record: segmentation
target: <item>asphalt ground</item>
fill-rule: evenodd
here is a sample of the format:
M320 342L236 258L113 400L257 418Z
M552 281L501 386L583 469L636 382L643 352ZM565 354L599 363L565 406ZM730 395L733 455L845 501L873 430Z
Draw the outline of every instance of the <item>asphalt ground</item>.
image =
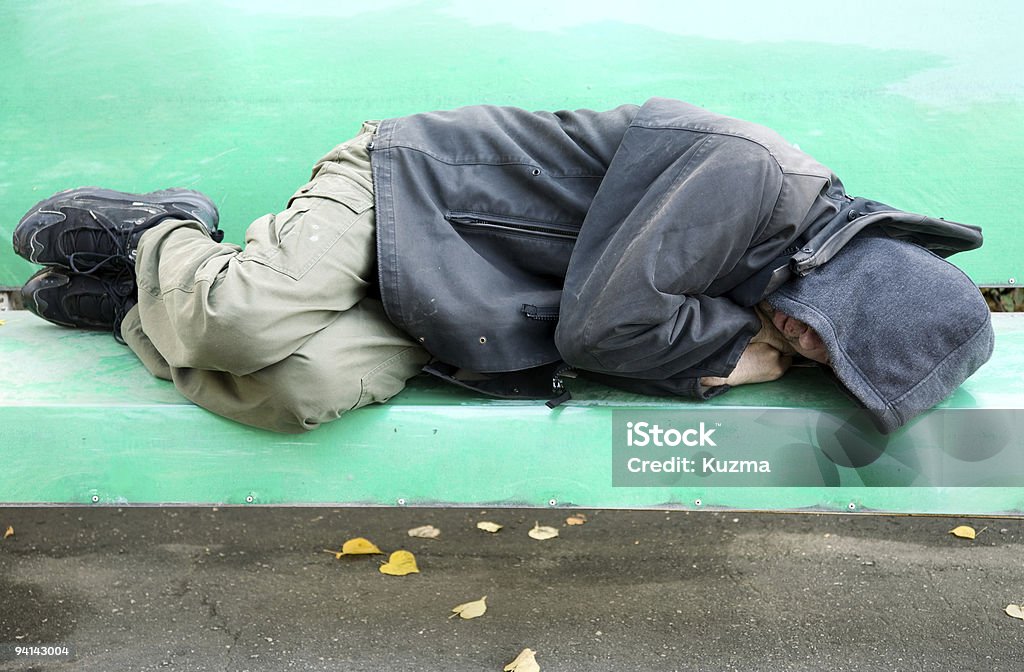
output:
M1006 605L1024 603L1024 529L1020 520L836 515L588 511L585 525L566 526L566 510L394 509L0 508L0 533L12 526L15 534L0 542L0 645L66 645L74 648L74 659L17 658L0 664L0 670L190 670L499 671L525 647L534 650L541 670L900 670L1019 670L1024 658L1024 622L1004 614ZM386 556L337 557L325 551L361 535L388 552L402 548L414 553L421 573L397 577L378 572ZM449 618L453 606L486 596L487 612L476 619ZM527 535L536 522L558 528L560 537L540 542ZM437 539L410 538L406 530L431 523L442 531ZM981 531L973 542L947 533L962 523ZM505 524L496 535L475 528L483 519Z

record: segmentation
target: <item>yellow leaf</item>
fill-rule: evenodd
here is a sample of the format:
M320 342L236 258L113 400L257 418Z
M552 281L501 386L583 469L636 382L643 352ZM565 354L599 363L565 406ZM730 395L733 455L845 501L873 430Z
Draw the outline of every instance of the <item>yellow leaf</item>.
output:
M0 326L4 326L6 324L5 320L0 320Z
M414 555L410 552L403 550L393 552L390 556L389 561L379 568L380 572L384 574L396 576L403 576L412 573L419 573Z
M452 614L449 618L459 615L463 619L469 619L476 618L482 615L486 612L487 608L485 601L486 595L478 600L458 605L452 608Z
M411 537L435 539L440 535L441 531L437 528L431 525L426 525L408 530L408 535Z
M586 523L587 519L586 514L578 513L571 516L566 519L566 524L571 526L582 525Z
M558 530L552 527L546 526L540 526L537 521L534 528L530 530L528 534L532 538L539 540L547 540L559 536Z
M8 526L5 532L4 531L3 539L6 539L12 536L14 536L15 532L13 526Z
M502 669L506 672L540 672L540 668L535 659L535 651L525 647L514 660Z
M334 554L337 560L346 555L384 554L375 544L364 538L355 538L344 542L341 551L323 549L325 552Z
M490 533L497 533L504 526L493 522L483 521L485 522L477 522L477 528Z
M368 540L360 537L351 539L344 542L341 552L342 555L382 554L384 553L374 544Z
M1024 620L1024 606L1014 604L1010 604L1004 610L1006 614L1014 618Z
M972 527L966 526L959 526L949 531L948 533L960 538L975 539L976 537L976 532Z

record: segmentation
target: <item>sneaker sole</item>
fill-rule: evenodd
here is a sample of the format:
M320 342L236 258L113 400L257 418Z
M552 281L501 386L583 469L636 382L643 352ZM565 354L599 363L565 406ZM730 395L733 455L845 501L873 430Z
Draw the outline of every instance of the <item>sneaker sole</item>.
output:
M137 202L155 203L168 208L171 215L178 214L188 219L194 219L204 224L211 233L217 230L219 213L214 203L202 193L184 188L172 188L146 193L128 193L94 187L80 187L59 192L33 206L20 221L13 234L13 243L16 254L33 263L49 265L61 265L62 260L45 258L45 247L36 241L37 233L55 223L45 221L47 215L59 215L62 221L66 216L62 209L79 207L78 199L86 198L98 200L105 200L118 204L129 204Z

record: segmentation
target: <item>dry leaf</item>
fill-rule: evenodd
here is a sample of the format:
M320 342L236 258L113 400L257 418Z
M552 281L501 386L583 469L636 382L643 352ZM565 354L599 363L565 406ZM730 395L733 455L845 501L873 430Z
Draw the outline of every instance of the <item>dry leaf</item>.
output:
M975 539L976 537L976 532L972 527L966 526L959 526L949 531L948 533L960 538Z
M528 534L532 538L539 540L547 540L559 536L558 530L552 527L546 526L540 526L537 521L534 528L530 530Z
M348 540L343 544L341 552L343 555L382 554L383 552L374 544L368 540L360 537Z
M408 535L411 537L435 539L440 535L441 530L431 525L426 525L408 530Z
M403 576L412 573L419 573L415 558L411 552L403 550L393 552L390 556L389 561L380 567L379 571L384 574L396 576Z
M8 526L5 532L4 531L3 539L6 539L12 536L14 536L15 532L13 526Z
M5 320L0 320L0 326L4 326L6 324Z
M573 526L582 525L586 523L587 519L586 514L578 513L571 516L566 519L566 524Z
M1024 606L1014 604L1010 604L1004 610L1006 614L1014 618L1024 620Z
M506 672L540 672L540 668L535 659L535 651L526 648L510 663L502 669Z
M484 522L477 522L477 528L487 532L494 533L498 532L504 526L496 523L484 521Z
M458 605L450 610L454 613L448 618L452 618L457 615L464 619L469 619L476 618L482 615L486 612L487 608L485 601L486 595L478 600Z
M354 538L344 542L341 551L336 551L324 549L327 553L333 553L338 560L343 556L348 555L384 554L375 544L364 538Z

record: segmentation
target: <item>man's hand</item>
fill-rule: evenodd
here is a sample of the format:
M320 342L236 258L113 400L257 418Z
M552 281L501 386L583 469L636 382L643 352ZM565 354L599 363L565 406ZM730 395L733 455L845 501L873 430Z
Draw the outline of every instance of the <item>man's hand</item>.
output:
M751 339L751 343L765 343L784 354L794 354L796 350L791 343L781 331L775 325L773 319L775 311L770 308L766 302L755 306L755 311L761 321L762 326L759 332Z
M775 310L765 301L756 306L756 311L762 322L762 329L750 342L766 342L784 353L796 353L818 363L829 364L829 353L819 335L807 324L791 316Z
M701 384L708 387L727 385L734 386L753 383L767 382L776 380L783 375L792 363L792 356L784 353L764 342L756 342L752 341L742 353L736 366L727 378L715 377L707 377L701 378Z

